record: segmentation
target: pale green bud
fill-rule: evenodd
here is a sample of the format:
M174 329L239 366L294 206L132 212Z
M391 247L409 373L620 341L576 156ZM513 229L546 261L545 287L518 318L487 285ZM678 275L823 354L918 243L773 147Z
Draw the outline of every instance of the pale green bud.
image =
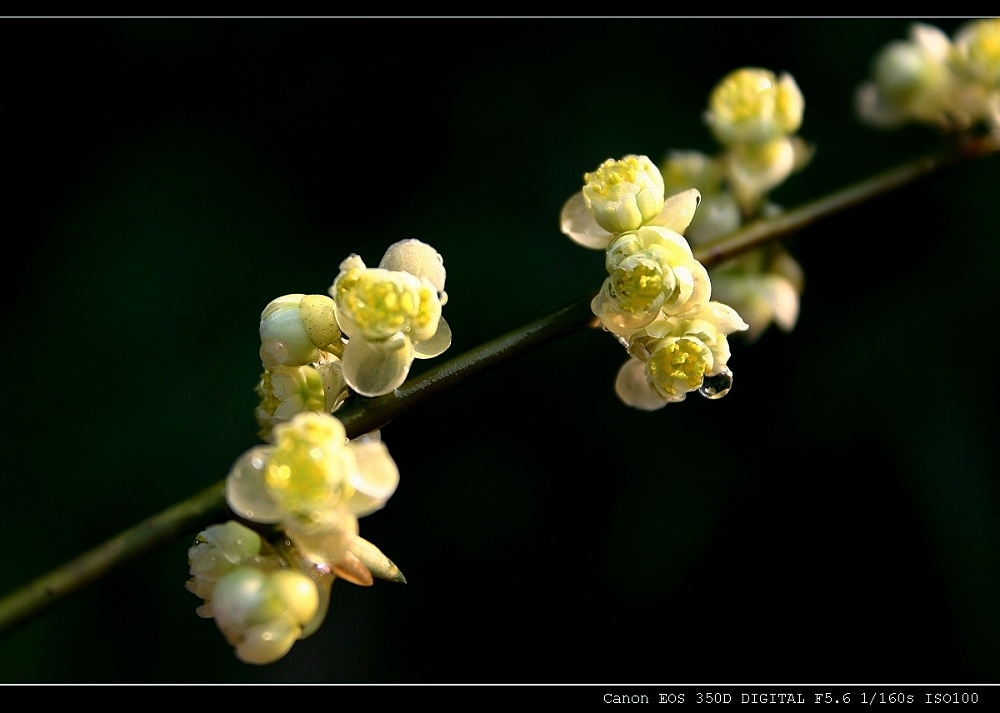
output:
M289 651L294 642L303 636L303 628L317 616L320 605L320 595L315 581L300 571L284 569L264 570L249 566L237 568L227 574L217 584L211 600L216 623L230 644L234 646L237 657L246 663L265 664L279 660Z
M416 239L405 239L390 246L386 251L378 267L388 270L407 272L419 278L425 278L440 294L444 293L446 277L446 271L443 262L443 256L431 246Z
M192 579L187 582L186 588L203 599L209 599L216 583L220 578L239 565L251 560L260 554L262 542L260 536L255 532L235 521L230 521L222 525L212 525L197 535L195 542L188 551L188 557Z
M261 342L260 357L265 366L301 366L320 359L322 351L338 350L341 335L335 316L333 299L324 295L289 294L271 301L262 312L259 329Z

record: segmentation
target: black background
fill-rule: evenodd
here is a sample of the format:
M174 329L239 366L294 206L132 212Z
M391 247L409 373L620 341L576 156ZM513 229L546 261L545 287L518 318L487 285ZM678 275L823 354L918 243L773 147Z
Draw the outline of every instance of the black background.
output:
M480 376L387 424L381 433L401 471L401 485L385 509L362 520L362 531L400 566L409 584L360 588L339 581L325 626L271 667L242 665L185 588L189 537L124 568L0 641L0 681L11 683L189 683L1000 682L1000 508L995 420L996 200L1000 166L996 157L949 171L803 230L786 241L807 273L800 323L791 335L772 330L753 346L733 341L734 390L719 402L694 398L654 413L635 412L618 403L611 385L625 354L607 334L581 331ZM0 164L6 169L2 472L6 488L0 594L9 591L223 477L240 452L257 443L254 416L259 310L279 294L325 292L343 258L355 251L372 265L396 239L419 236L445 255L452 357L597 289L604 274L601 254L576 246L558 232L558 212L585 172L610 156L717 148L700 118L714 83L740 65L791 72L807 98L802 137L817 145L815 160L772 195L791 207L938 147L940 137L922 126L880 133L857 122L851 100L877 49L906 35L910 19L9 19L0 20ZM961 20L929 20L950 33Z

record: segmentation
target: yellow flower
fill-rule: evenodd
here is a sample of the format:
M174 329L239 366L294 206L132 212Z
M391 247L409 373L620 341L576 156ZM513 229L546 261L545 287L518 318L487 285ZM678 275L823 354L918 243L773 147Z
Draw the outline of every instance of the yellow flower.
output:
M282 525L302 555L314 562L336 563L346 552L358 531L357 519L383 507L398 485L399 472L385 445L374 435L349 441L339 420L326 412L307 412L298 413L290 421L276 425L273 431L274 445L252 447L237 459L226 479L226 498L231 508L242 517L253 522Z
M981 124L995 132L1000 132L1000 17L968 22L957 30L954 36L950 65L956 77L952 93L951 112L956 115L959 128L972 127Z
M591 249L605 249L615 234L647 225L657 225L682 233L691 221L701 196L694 190L682 191L665 199L663 178L655 164L646 156L630 155L620 160L608 159L594 171L584 175L585 184L582 190L566 201L560 215L560 230L576 243Z
M800 304L800 297L804 283L803 270L795 258L785 250L777 246L768 246L750 252L726 263L712 272L713 296L737 310L749 326L744 336L749 343L757 340L772 323L787 332L793 329L798 319Z
M637 229L659 214L664 204L664 188L662 176L654 163L646 156L629 155L620 160L608 159L592 172L584 174L584 185L582 193L586 206L598 224L611 233Z
M683 401L689 392L698 391L710 398L717 398L726 394L731 386L732 374L728 367L730 353L727 334L747 329L747 325L736 311L724 304L712 301L696 313L686 317L662 317L633 334L629 342L630 360L619 370L615 384L616 393L626 405L645 410L656 410L668 404Z
M725 145L769 142L796 133L801 125L804 108L804 98L794 79L786 72L779 76L769 70L749 67L736 70L725 76L712 91L704 118L719 142Z
M592 304L593 311L601 320L604 327L620 337L625 337L662 315L678 315L698 310L710 297L711 285L707 271L694 257L689 245L683 236L669 229L656 226L646 226L634 231L628 231L617 236L606 250L606 267L609 275Z
M985 89L1000 90L1000 17L970 21L958 29L954 34L950 64L956 74L965 80L979 84Z
M444 352L451 345L451 329L440 313L448 297L444 291L445 272L440 255L429 246L418 241L402 241L389 248L381 263L392 267L368 268L359 256L353 255L341 262L340 272L329 291L334 301L336 318L341 331L348 338L342 357L344 378L351 389L364 396L376 396L390 393L403 383L415 358L431 358ZM399 266L409 269L390 269Z

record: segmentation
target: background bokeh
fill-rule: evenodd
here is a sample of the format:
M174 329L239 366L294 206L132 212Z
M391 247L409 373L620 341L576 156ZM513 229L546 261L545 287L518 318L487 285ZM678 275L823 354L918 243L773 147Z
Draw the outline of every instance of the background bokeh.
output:
M719 402L694 398L654 413L635 412L618 403L611 386L625 352L599 330L577 333L502 365L395 419L381 432L402 472L400 488L385 509L362 520L362 531L400 566L409 584L360 588L339 581L325 626L272 667L243 666L184 586L193 534L109 576L0 641L0 681L9 683L546 682L1000 682L1000 504L994 367L1000 159L996 157L942 173L801 231L785 242L807 272L800 323L791 335L772 331L751 347L733 339L735 389ZM3 408L3 560L0 595L221 479L240 452L257 443L254 416L259 312L271 298L290 292L326 292L342 259L354 251L373 264L395 240L419 236L446 257L453 356L557 309L601 284L602 256L574 245L557 231L558 211L586 172L610 156L717 148L700 118L711 88L728 71L748 64L792 73L807 99L801 136L817 146L814 161L773 195L792 206L936 148L940 137L920 126L885 134L859 124L852 111L852 95L881 45L906 36L910 19L51 19L0 20L0 159L5 170ZM960 19L928 20L951 33Z

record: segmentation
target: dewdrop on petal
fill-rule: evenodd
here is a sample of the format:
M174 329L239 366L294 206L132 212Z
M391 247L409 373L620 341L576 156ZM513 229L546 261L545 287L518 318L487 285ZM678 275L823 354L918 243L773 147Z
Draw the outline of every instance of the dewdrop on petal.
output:
M629 344L630 359L619 371L615 383L616 393L626 405L649 411L656 410L668 404L684 401L688 393L696 391L711 399L719 398L728 392L732 384L732 373L727 366L730 354L727 334L747 329L747 325L736 311L724 304L712 301L695 314L687 317L661 318L634 334Z

